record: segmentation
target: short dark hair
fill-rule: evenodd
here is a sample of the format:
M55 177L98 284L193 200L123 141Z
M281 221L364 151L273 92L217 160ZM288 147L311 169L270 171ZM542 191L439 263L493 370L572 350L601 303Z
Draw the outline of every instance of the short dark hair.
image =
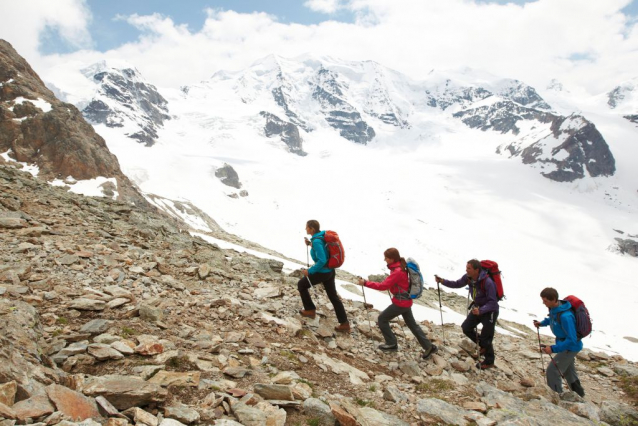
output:
M478 270L476 269L481 269L481 265L479 261L476 259L472 259L468 261L467 264L471 265L473 269Z
M320 232L320 225L318 221L316 220L308 220L306 226L310 227L311 228L316 232L314 233Z
M551 301L557 301L559 296L557 290L553 289L555 288L548 287L544 289L543 289L540 294L541 297Z

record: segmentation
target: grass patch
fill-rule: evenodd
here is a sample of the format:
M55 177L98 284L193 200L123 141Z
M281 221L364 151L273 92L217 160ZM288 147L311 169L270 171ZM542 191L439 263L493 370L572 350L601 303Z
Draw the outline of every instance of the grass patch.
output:
M622 376L624 377L620 377L620 386L625 393L631 401L634 406L638 406L638 377L626 377Z
M314 384L311 382L305 379L302 378L297 380L299 383L303 383L307 385L312 389L314 389Z
M433 378L418 385L417 390L427 393L437 393L451 390L455 389L455 385L449 381L441 379Z
M369 387L369 391L374 392L378 389L377 388L376 385L372 385Z
M123 326L125 327L122 327L120 334L121 337L127 338L135 335L139 333L136 330L129 327Z
M355 400L358 405L362 407L366 407L366 406L374 408L375 405L373 401L363 400L365 399L356 398L356 400Z
M67 318L63 317L58 317L56 320L56 324L62 325L66 325L69 322Z
M321 421L321 419L319 418L312 418L306 420L306 424L309 426L319 426Z
M280 355L286 358L292 362L295 363L299 363L299 362L296 355L293 353L289 351L284 350L280 352Z

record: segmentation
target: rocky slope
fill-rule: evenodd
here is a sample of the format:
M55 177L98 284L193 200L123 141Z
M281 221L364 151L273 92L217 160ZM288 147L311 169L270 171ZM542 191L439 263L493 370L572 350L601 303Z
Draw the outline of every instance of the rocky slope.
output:
M322 289L318 288L315 295L320 315L314 320L302 319L297 313L300 303L296 289L297 273L283 271L281 262L219 248L189 234L186 227L155 213L141 213L129 205L104 198L83 197L52 186L10 166L0 166L0 424L71 425L82 420L82 425L139 426L224 425L322 425L528 424L630 424L638 422L638 414L620 385L637 381L638 367L620 357L583 350L576 364L587 394L584 401L569 391L560 398L543 384L535 333L525 326L503 323L512 335L496 335L497 369L480 372L473 368L475 346L461 335L458 326L425 323L421 325L442 349L429 361L419 361L417 343L401 322L394 323L402 351L385 355L375 349L381 338L374 324L378 311L367 311L361 302L344 301L354 329L351 335L334 335L334 315ZM444 304L463 312L465 299L444 293ZM434 304L436 292L428 289L422 303ZM341 279L354 279L342 270Z
M38 166L40 175L47 180L72 178L78 181L93 179L99 177L114 178L118 184L116 190L120 200L134 203L142 208L148 205L121 170L117 159L108 149L105 142L83 118L81 114L75 106L59 101L44 84L25 60L5 40L0 40L0 151L16 161ZM105 191L113 190L105 187Z

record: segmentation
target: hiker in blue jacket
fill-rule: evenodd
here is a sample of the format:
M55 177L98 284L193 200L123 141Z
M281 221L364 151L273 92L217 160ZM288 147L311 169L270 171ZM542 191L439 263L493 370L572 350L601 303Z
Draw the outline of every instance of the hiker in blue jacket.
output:
M484 355L484 360L477 363L476 367L482 370L494 368L495 355L492 342L494 337L496 323L499 313L499 306L496 286L486 270L482 268L480 262L476 259L472 259L466 263L466 274L457 281L447 280L435 275L436 282L451 288L460 288L468 286L472 298L471 309L461 327L465 335L474 342L478 342L480 349L480 355ZM481 335L477 335L477 325L482 323Z
M557 290L549 287L542 290L540 294L543 303L549 310L549 316L540 322L534 319L534 326L538 328L549 325L556 338L556 344L549 346L541 346L541 350L550 355L556 354L550 362L546 371L546 378L548 386L558 393L562 393L562 382L561 377L565 378L571 390L584 397L584 390L579 380L575 367L575 357L583 347L583 343L578 338L575 317L571 309L571 304L567 301L559 300Z
M315 220L309 220L306 225L306 233L312 237L309 241L306 237L304 242L311 247L310 253L315 264L307 270L301 270L304 276L297 284L304 308L298 312L304 317L315 318L316 314L316 307L312 300L309 292L309 288L317 284L323 283L326 293L334 308L339 324L334 329L339 332L350 332L351 329L344 306L336 290L335 276L336 276L335 270L327 266L329 256L327 250L324 240L325 231L321 231L319 222Z

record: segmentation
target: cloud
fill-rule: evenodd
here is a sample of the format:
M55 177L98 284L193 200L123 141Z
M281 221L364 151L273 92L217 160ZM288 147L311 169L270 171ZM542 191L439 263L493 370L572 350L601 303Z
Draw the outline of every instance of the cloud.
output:
M293 57L307 53L337 57L350 60L373 60L419 79L433 69L441 70L468 67L487 70L496 75L520 79L541 89L554 77L570 87L581 86L593 94L608 90L620 82L636 76L635 65L638 61L638 25L621 12L629 0L607 0L603 2L575 0L539 0L525 5L482 3L466 0L427 1L397 0L354 0L328 1L310 0L305 4L314 10L330 11L332 6L346 8L355 14L356 22L348 23L331 20L311 25L278 22L277 17L264 13L241 13L208 9L204 26L198 32L176 24L168 17L158 14L128 17L127 21L141 31L139 39L107 52L80 51L69 55L55 55L43 58L50 72L52 65L60 66L111 58L122 59L134 64L150 81L161 87L176 87L206 79L219 69L238 70L269 54Z
M343 7L339 0L309 0L304 3L304 6L312 10L313 11L328 14L334 13Z
M48 31L53 31L64 41L74 47L78 48L91 47L92 41L88 29L88 25L91 19L91 14L84 0L28 0L30 1L12 2L4 2L0 16L0 37L10 42L27 60L36 61L39 57L39 48L41 44L41 37Z

